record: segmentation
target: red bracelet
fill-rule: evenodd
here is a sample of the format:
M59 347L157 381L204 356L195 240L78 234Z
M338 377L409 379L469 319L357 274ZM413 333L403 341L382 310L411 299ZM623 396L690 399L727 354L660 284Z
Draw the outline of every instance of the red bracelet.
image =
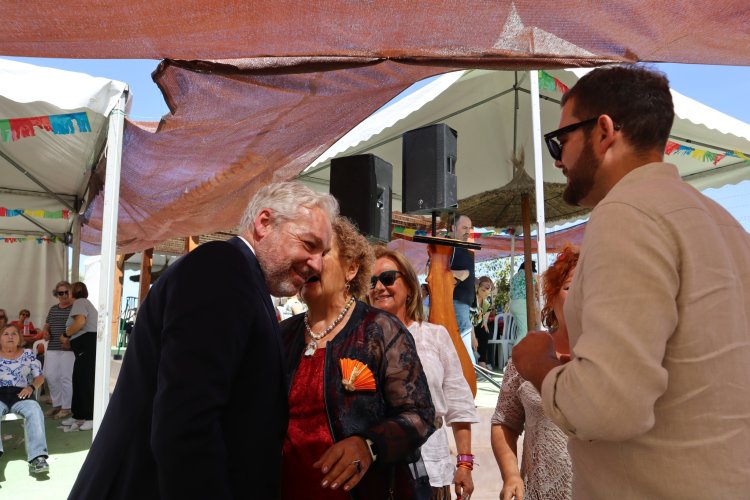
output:
M457 468L463 468L470 471L473 471L473 464L468 462L460 462L457 464Z
M458 463L462 462L473 463L474 461L474 455L472 454L458 454L457 457L457 461Z

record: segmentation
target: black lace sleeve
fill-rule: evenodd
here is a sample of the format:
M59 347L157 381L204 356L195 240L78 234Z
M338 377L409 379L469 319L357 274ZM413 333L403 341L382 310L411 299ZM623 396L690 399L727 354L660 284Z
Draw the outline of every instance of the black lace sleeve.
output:
M412 336L399 320L389 314L371 308L362 325L368 329L366 336L369 351L381 351L380 378L382 382L382 393L387 405L385 418L369 428L364 434L376 443L379 456L378 460L386 463L403 460L409 460L434 431L435 412L426 378Z

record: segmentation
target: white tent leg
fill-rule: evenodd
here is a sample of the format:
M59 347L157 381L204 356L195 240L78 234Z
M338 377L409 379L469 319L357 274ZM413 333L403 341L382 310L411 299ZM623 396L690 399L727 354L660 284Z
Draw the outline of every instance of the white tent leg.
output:
M547 268L546 245L546 233L544 200L543 177L542 143L539 89L538 70L530 71L531 106L535 176L535 189L537 224L538 252L538 270L540 277Z
M107 144L107 167L104 188L104 198L101 251L101 269L99 291L97 339L96 373L94 403L94 421L93 436L95 436L103 418L109 399L109 389L114 288L114 276L116 252L118 210L125 109L127 100L127 89L120 97L118 103L110 114Z
M72 237L71 249L72 255L71 274L71 282L75 282L79 281L80 257L80 250L81 246L80 233L81 226L80 217L77 213L74 217L74 222L71 227Z
M538 254L537 256L540 287L541 290L541 278L547 269L546 246L546 233L543 180L542 140L541 128L539 86L538 71L530 71L531 109L535 176L535 192L537 223L537 244ZM543 326L540 323L536 325L536 329L539 329Z

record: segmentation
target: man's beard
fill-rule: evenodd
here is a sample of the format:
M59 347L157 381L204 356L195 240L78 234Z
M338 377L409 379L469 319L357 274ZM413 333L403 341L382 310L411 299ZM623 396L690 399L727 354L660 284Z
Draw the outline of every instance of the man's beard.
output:
M582 150L572 169L567 169L567 184L562 196L565 202L571 205L579 206L582 199L589 195L594 184L595 179L595 175L599 167L599 163L594 153L593 146L589 137L586 141Z
M280 297L287 297L295 295L299 290L303 283L298 286L294 283L292 276L292 268L293 264L288 257L277 250L285 243L278 232L274 232L256 246L256 257L262 270L268 289L273 296ZM309 273L309 268L305 272Z

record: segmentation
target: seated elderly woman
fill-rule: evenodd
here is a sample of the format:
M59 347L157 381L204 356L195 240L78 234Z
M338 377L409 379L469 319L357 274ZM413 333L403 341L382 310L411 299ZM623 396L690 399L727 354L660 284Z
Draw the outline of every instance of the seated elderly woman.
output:
M0 336L0 416L9 412L20 414L24 417L27 456L31 473L35 474L45 472L49 469L46 459L48 456L44 423L44 415L38 402L33 399L34 391L41 386L44 380L41 370L41 364L29 349L22 349L23 341L22 336L15 325L6 325ZM0 455L2 455L2 443L0 439Z
M425 371L435 409L437 430L420 449L433 491L432 499L451 499L450 485L454 483L457 498L469 498L474 488L471 472L473 468L473 456L471 452L471 424L479 422L472 393L464 377L456 350L447 330L442 326L424 321L417 277L413 267L401 253L380 246L375 248L376 259L369 294L370 304L396 316L406 325L414 337L420 359ZM446 429L442 426L443 420L452 427L457 449L457 466L453 466Z
M519 375L511 359L505 370L495 412L491 420L491 445L503 478L503 485L500 494L500 500L521 499L536 499L564 500L572 498L572 464L567 449L567 436L544 414L540 395L534 386ZM542 311L542 323L550 329L558 358L570 357L570 352L567 328L563 308L579 257L579 248L567 244L543 276L543 296L545 305ZM517 443L520 433L524 433L522 463L519 471L517 452Z
M289 395L289 423L284 449L282 498L291 499L340 498L385 499L392 490L394 498L415 498L408 465L417 450L434 430L434 411L427 383L411 333L395 318L356 299L366 293L373 258L370 246L347 219L340 217L333 222L334 235L330 252L324 257L321 275L312 278L302 287L301 294L309 309L282 322L281 327L286 354L288 378L291 383Z

